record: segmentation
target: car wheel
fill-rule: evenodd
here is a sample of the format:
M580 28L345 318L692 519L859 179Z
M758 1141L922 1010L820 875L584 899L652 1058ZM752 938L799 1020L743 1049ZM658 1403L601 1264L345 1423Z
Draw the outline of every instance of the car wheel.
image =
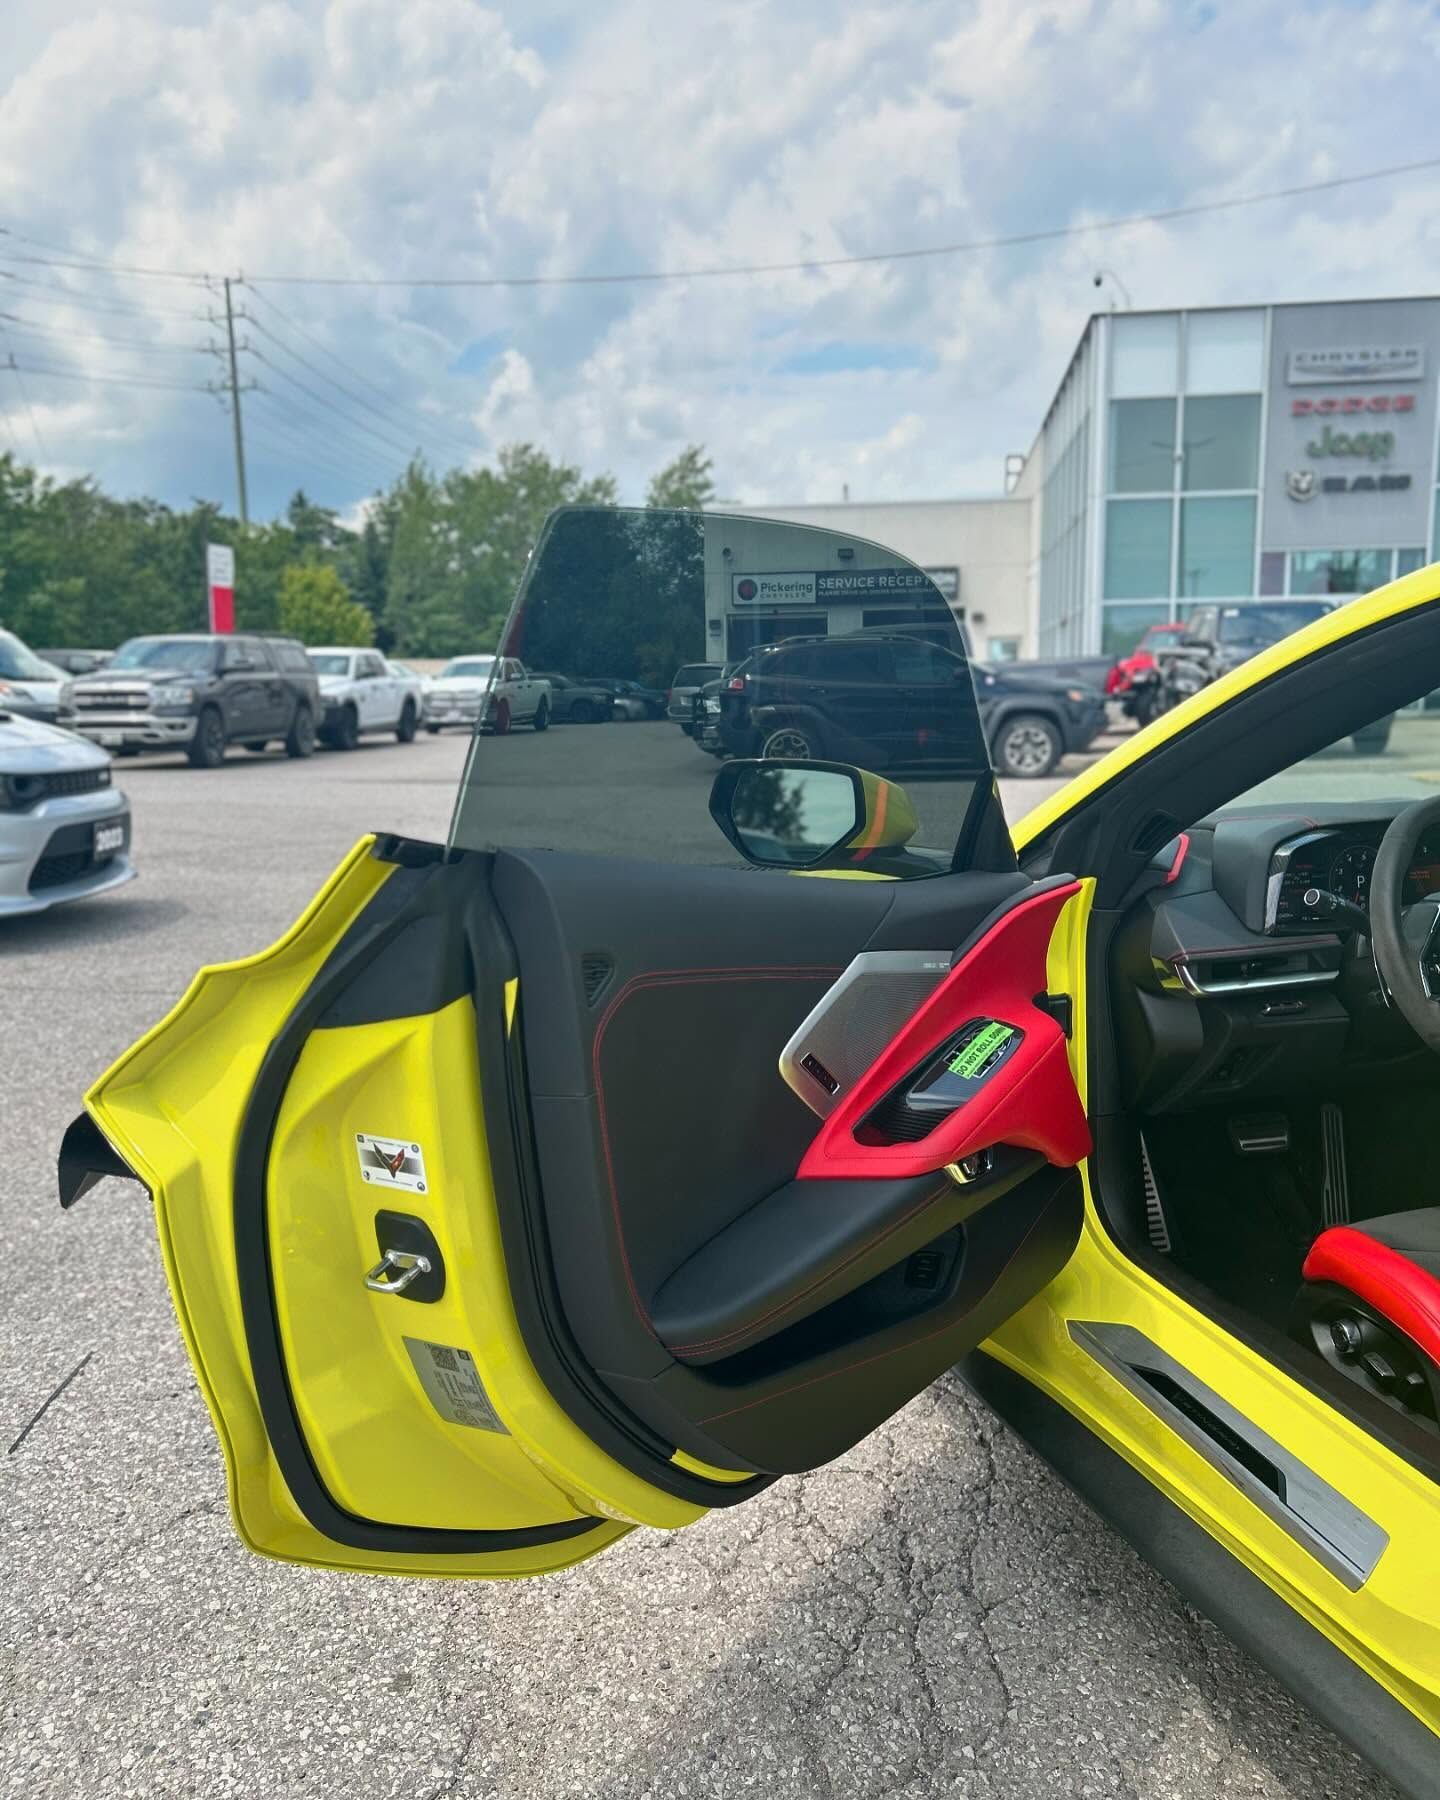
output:
M1389 718L1378 724L1373 724L1352 735L1352 746L1357 754L1368 755L1376 755L1384 753L1388 745L1393 721Z
M223 719L217 708L208 706L201 711L194 736L188 745L187 755L191 766L202 768L217 768L225 757L226 737Z
M548 700L542 699L533 715L532 722L533 730L538 733L546 730L550 723L550 710Z
M1008 720L1001 726L995 741L995 761L1000 774L1011 778L1032 779L1048 775L1058 763L1063 753L1063 744L1059 732L1051 721L1039 714L1021 714Z
M403 706L396 732L398 743L407 744L415 739L417 728L417 715L413 701L407 698Z
M775 729L764 739L760 752L762 759L807 760L821 758L824 752L818 734L813 728L786 724Z
M581 698L572 702L568 715L571 722L583 724L595 722L596 718L596 711L591 701Z
M357 746L359 737L358 715L353 705L346 705L342 710L339 718L331 728L329 734L329 741L335 749L345 751L351 751Z
M244 747L249 751L256 754L264 753L268 747L268 740L250 740L246 742Z
M314 715L309 706L301 705L297 708L285 741L286 754L292 758L303 759L312 755L316 747L317 736Z
M492 732L496 735L506 735L510 733L512 725L512 713L508 699L501 699L495 707L491 724Z

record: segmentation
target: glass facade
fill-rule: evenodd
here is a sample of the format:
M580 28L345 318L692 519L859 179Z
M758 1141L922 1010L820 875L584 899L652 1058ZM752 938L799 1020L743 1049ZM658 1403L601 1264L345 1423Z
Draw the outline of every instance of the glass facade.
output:
M1240 497L1185 498L1180 505L1179 584L1183 598L1238 597L1252 594L1256 511L1256 498L1252 495Z
M1104 589L1106 599L1143 599L1170 594L1172 558L1172 502L1160 499L1139 500L1113 500L1107 504Z
M1094 414L1091 395L1095 384L1095 333L1089 332L1079 348L1043 426L1039 446L1043 471L1039 502L1038 654L1049 657L1084 653L1088 636L1089 558L1091 554L1090 499Z
M1421 567L1427 562L1424 547L1416 546L1394 549L1263 552L1259 593L1264 596L1285 595L1363 594Z
M1186 397L1184 412L1183 487L1187 492L1255 490L1258 484L1261 395L1257 394Z
M1111 493L1151 493L1169 490L1173 484L1176 438L1176 399L1142 398L1110 402L1109 472L1108 488Z

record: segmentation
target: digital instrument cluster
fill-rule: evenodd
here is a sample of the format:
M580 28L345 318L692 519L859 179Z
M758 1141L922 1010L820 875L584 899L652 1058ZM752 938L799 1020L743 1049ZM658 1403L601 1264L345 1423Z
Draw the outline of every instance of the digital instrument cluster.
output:
M1274 932L1299 928L1334 927L1337 921L1328 897L1332 895L1367 912L1378 849L1386 828L1385 821L1379 823L1304 833L1279 846L1272 857L1267 885L1265 930ZM1440 833L1421 840L1405 878L1401 899L1406 906L1440 891Z

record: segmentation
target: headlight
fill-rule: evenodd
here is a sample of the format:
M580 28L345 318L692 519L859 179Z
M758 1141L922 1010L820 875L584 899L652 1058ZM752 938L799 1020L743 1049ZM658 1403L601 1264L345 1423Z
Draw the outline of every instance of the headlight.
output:
M151 702L155 710L186 710L195 702L196 690L193 685L183 684L168 686L156 692Z
M0 809L13 811L25 809L43 797L46 785L43 775L0 775Z

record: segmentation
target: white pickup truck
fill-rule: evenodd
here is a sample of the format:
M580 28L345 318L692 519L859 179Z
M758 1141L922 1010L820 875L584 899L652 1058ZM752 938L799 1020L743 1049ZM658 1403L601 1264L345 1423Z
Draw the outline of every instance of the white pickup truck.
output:
M417 678L398 675L377 650L360 647L316 647L306 651L319 683L322 715L318 730L321 741L336 749L352 750L363 733L393 732L400 743L413 742L422 716L422 684Z
M496 678L492 653L455 657L426 687L424 721L427 731L437 733L449 725L473 730L479 720L482 703L486 708L481 728L499 735L507 734L514 725L529 723L537 732L547 729L553 712L549 680L531 674L519 660L506 658Z

